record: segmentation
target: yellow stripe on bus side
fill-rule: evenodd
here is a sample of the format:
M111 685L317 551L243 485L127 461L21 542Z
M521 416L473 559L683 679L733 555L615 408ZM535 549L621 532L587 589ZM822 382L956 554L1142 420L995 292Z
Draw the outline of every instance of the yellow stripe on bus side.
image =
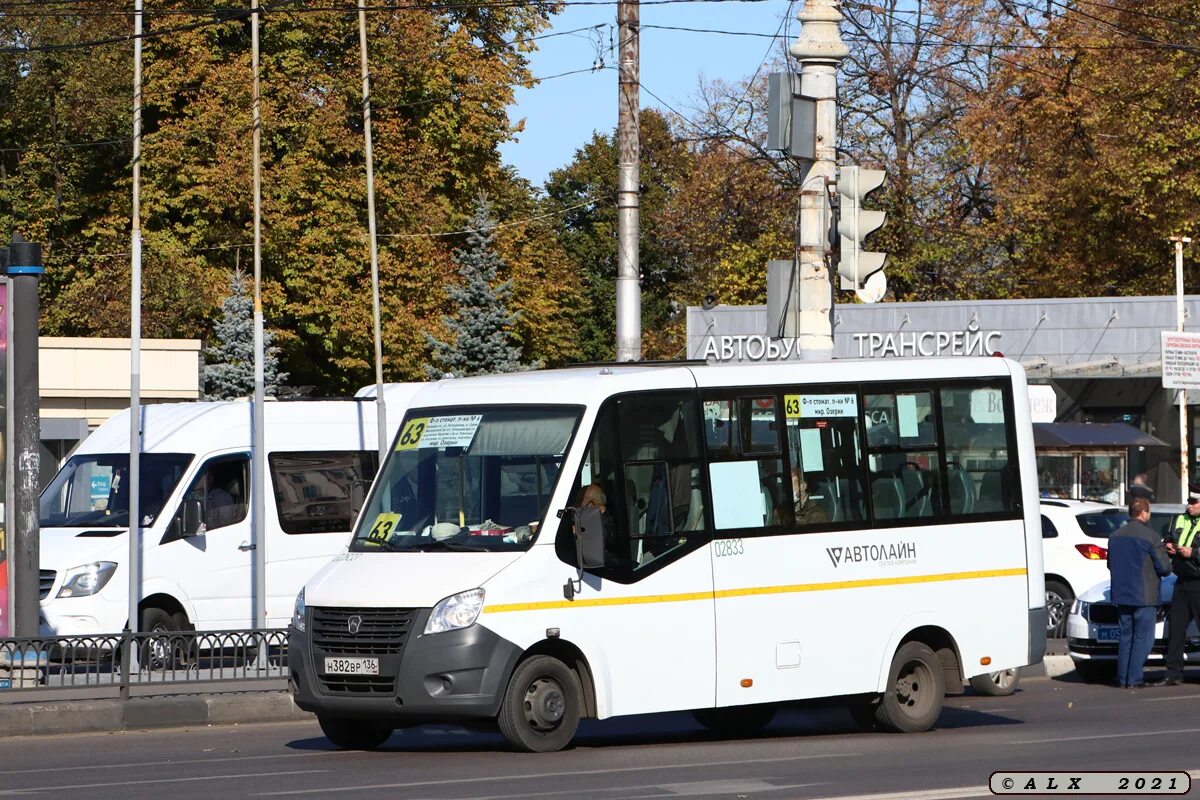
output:
M723 590L715 593L717 599L774 594L839 590L965 580L1024 576L1028 571L1024 568L989 570L869 579ZM713 599L715 594L708 592L622 597L617 597L490 605L483 608L483 613L502 613L524 611L682 602Z

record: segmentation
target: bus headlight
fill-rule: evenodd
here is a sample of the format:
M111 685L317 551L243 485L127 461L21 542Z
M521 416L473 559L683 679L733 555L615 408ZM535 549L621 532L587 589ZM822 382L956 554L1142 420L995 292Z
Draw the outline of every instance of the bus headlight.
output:
M306 632L306 615L305 590L303 587L298 594L295 601L292 624L299 632Z
M433 608L424 630L425 635L469 627L474 624L484 605L484 589L478 588L448 597L438 602Z
M63 586L57 594L58 598L82 597L93 595L101 591L111 578L117 567L117 562L95 562L66 570Z

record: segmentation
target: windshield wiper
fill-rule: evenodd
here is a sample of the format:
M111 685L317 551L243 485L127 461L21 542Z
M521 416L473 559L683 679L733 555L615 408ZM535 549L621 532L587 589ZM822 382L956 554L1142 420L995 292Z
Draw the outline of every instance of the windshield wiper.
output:
M382 550L392 552L405 552L409 549L389 540L369 540L366 539L355 542L361 546L360 552L369 552Z

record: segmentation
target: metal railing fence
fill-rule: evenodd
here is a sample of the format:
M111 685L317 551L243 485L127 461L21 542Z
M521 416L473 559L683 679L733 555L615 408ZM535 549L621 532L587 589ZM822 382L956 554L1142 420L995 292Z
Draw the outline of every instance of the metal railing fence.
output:
M67 637L0 638L0 691L55 688L116 687L126 699L132 686L232 681L275 680L287 677L287 629L147 632Z

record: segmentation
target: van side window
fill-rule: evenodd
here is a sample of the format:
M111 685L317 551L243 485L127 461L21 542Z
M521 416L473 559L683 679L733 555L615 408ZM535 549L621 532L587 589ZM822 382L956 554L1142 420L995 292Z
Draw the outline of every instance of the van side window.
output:
M860 429L857 390L823 386L791 388L784 397L784 412L791 469L783 487L791 512L783 515L783 525L802 530L830 523L858 522L866 519L866 507L861 465Z
M876 521L943 516L941 481L941 465L937 445L937 426L932 392L916 390L864 394L864 421L866 428L871 504Z
M275 452L269 454L268 461L280 525L285 534L305 534L350 531L358 509L352 507L353 487L357 483L365 489L374 478L378 464L378 454L374 451L312 451L308 452Z
M197 500L201 507L201 521L206 532L212 532L242 521L247 517L249 502L249 456L244 454L216 457L205 463L184 496L184 503ZM175 521L182 525L181 510Z
M609 579L628 583L702 544L706 528L700 453L702 434L695 395L671 393L633 395L609 401L600 411L569 500L570 506L592 505L601 508L605 539L605 566L596 572ZM572 521L566 514L556 537L556 553L565 563L576 563Z
M940 394L950 511L954 515L975 515L1014 511L1018 503L1015 479L1016 461L1010 460L1009 431L1006 422L1006 404L1005 393L1000 384L942 388Z
M790 523L792 518L790 492L782 458L780 417L774 395L714 397L708 394L703 403L703 420L709 459L709 481L712 493L714 526L716 530L759 529Z

